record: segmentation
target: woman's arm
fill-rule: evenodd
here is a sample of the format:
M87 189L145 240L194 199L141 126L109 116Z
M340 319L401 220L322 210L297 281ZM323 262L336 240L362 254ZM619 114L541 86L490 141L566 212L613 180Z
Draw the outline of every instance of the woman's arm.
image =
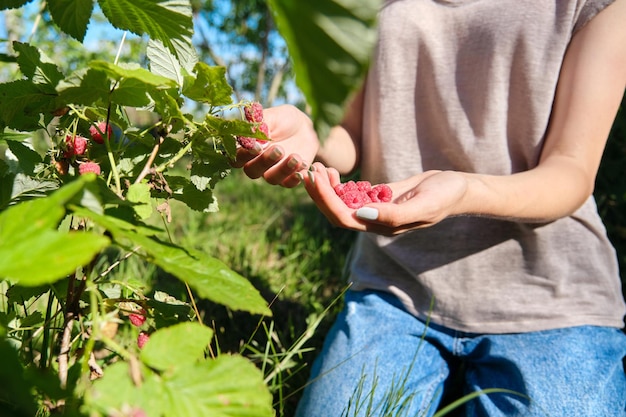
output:
M618 0L594 18L574 36L564 59L548 131L538 166L528 171L506 176L496 176L448 171L444 172L427 172L390 185L396 197L393 204L372 204L356 212L347 208L335 195L332 188L338 181L337 173L317 164L314 181L306 181L307 191L333 224L357 230L365 230L385 234L394 234L434 224L449 216L469 214L531 222L546 222L568 215L577 210L592 193L598 168L608 136L626 86L626 0Z

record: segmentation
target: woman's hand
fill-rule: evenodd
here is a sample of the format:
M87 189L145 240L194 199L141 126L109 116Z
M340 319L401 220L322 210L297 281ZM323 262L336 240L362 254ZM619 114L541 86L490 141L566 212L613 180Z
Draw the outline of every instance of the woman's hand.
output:
M258 146L251 150L238 148L236 159L231 165L238 168L242 167L247 176L254 179L262 177L270 184L279 185L290 188L299 184L303 178L302 172L309 168L319 148L319 141L308 116L294 106L288 104L264 109L263 118L269 129L269 136L272 140L263 146Z
M310 196L329 221L336 226L359 231L364 231L387 235L397 235L410 230L432 226L449 216L463 214L463 204L468 186L467 177L462 173L450 171L429 171L398 182L386 184L393 190L393 200L388 203L371 203L357 210L347 207L334 191L334 187L340 183L340 174L334 169L315 162L311 175L305 179L305 186Z

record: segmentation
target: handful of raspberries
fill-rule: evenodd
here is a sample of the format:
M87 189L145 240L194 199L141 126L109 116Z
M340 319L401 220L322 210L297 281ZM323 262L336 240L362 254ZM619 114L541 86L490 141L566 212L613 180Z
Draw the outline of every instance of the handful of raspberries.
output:
M349 208L357 209L369 203L390 202L392 198L392 190L387 184L379 184L372 187L371 183L368 181L349 181L345 183L341 183L334 187L335 192Z

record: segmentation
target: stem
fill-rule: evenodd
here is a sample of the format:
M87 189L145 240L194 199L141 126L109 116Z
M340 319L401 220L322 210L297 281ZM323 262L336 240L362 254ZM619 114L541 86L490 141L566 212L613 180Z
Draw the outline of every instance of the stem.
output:
M50 330L51 315L54 298L52 290L48 290L48 299L44 324L43 331L43 339L41 352L40 367L41 369L45 369L47 367L49 346Z
M187 152L191 149L192 145L192 141L190 141L187 145L180 150L179 151L174 157L168 161L165 162L158 166L155 170L157 172L163 172L169 166L174 164L183 157L184 157Z
M31 32L28 38L28 42L30 43L36 32L39 24L41 20L41 17L43 12L46 8L48 3L44 0L41 4L41 8L40 8L39 12L35 18Z
M139 175L136 179L134 183L137 184L141 182L150 171L152 165L158 154L160 147L164 141L164 136L159 135L156 143L147 161Z
M116 192L120 198L123 198L121 187L121 183L114 156L112 151L109 134L110 119L111 107L111 101L108 105L107 114L105 128L106 133L102 132L101 133L103 136L108 156L109 161L111 166L111 172L114 178L116 188ZM112 92L117 87L117 82L110 91Z

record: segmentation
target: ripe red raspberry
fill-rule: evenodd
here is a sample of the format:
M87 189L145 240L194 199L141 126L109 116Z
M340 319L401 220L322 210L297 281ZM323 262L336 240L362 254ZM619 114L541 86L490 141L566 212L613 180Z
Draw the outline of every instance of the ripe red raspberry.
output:
M130 323L137 327L141 326L145 323L146 319L146 313L144 309L142 309L137 313L130 313L129 316Z
M102 133L107 133L107 137L110 137L112 133L112 129L111 124L107 125L106 122L101 121L97 123L97 129L95 125L90 126L89 131L91 135L92 141L93 139L96 143L103 144L104 140Z
M335 192L349 208L357 209L368 203L389 202L392 198L392 190L387 184L380 184L372 187L370 182L366 181L360 181L356 182L352 181L347 181L349 182L337 184L334 188Z
M101 174L101 170L99 164L95 162L89 161L90 162L85 162L81 164L80 163L79 170L80 175L83 175L87 173L96 173L94 174L99 175Z
M392 190L388 185L384 184L378 184L371 189L368 193L368 195L373 202L390 202L392 198Z
M142 332L139 333L137 340L137 344L140 349L143 348L148 341L150 337L148 333L142 331Z
M88 143L87 139L81 136L77 135L76 136L67 134L65 139L66 149L64 155L66 158L70 158L76 155L83 155L86 151Z
M361 207L366 204L370 203L371 201L365 192L364 193L357 191L349 191L339 196L342 200L348 207L353 209L357 209Z
M263 121L263 106L257 102L252 103L244 106L244 114L247 121L252 122L259 123Z

